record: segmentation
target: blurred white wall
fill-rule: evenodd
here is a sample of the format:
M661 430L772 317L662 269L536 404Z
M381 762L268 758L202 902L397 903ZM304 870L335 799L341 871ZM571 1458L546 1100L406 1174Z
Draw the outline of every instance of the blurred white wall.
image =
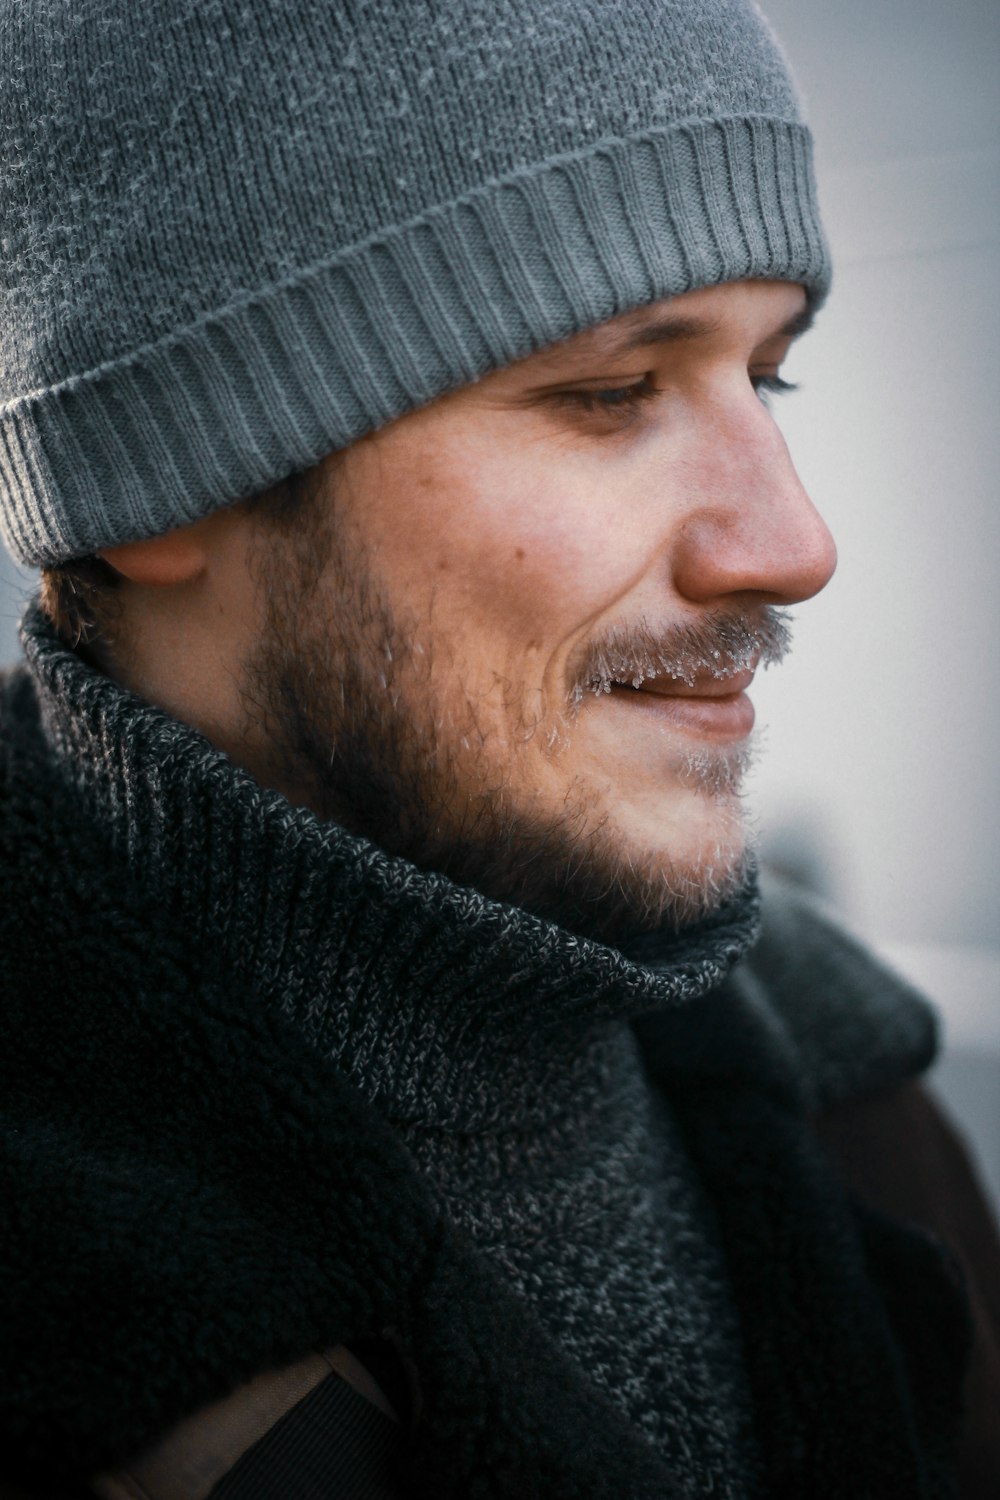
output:
M805 94L816 139L820 195L835 258L835 288L817 327L788 363L803 390L775 407L804 480L839 541L840 567L825 596L800 608L797 652L757 693L758 707L771 732L757 787L766 829L814 819L829 862L832 898L872 934L899 942L1000 943L996 773L1000 530L1000 6L995 0L879 1L766 0L765 8L786 44Z
M787 367L804 389L775 407L800 473L838 540L841 566L826 593L798 609L794 656L754 692L767 743L755 786L765 852L811 876L835 906L941 1005L947 1042L937 1086L974 1140L986 1176L1000 1202L1000 800L997 787L1000 680L1000 2L991 0L763 0L763 8L784 41L806 99L816 142L821 203L834 251L835 281L830 303Z
M24 605L34 586L34 574L17 566L0 543L0 669L16 661L19 651L17 636L17 625Z

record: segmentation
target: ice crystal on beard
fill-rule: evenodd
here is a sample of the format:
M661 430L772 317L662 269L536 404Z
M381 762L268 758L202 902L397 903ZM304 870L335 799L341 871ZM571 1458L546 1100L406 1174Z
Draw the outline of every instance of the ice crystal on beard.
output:
M740 794L743 782L757 759L757 741L751 740L740 745L724 747L716 746L688 751L680 769L680 781L692 789L710 797Z
M699 676L707 674L720 681L748 670L758 661L763 667L781 660L790 645L789 625L784 612L767 606L756 615L710 615L696 624L686 624L655 633L646 621L611 632L603 642L596 643L586 666L584 684L597 696L610 691L612 685L629 685L638 690L644 681L664 675L691 688ZM580 704L574 690L573 704Z

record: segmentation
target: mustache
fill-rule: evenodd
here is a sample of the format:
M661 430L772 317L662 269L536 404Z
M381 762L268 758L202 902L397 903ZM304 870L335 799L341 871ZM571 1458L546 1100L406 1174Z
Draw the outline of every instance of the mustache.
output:
M618 624L587 643L570 670L570 700L577 707L588 691L597 695L610 692L612 684L620 683L639 688L644 681L667 675L689 686L705 675L720 679L761 666L779 663L791 647L791 617L785 609L766 605L753 610L709 612L697 620L656 628L644 619L634 624Z

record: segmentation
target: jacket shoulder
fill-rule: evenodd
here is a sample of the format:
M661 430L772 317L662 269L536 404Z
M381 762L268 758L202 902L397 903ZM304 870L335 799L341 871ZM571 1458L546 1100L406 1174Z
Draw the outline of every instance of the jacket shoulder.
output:
M976 1166L961 1136L929 1091L917 1082L908 1082L870 1097L826 1110L814 1125L844 1184L859 1198L885 1215L922 1229L949 1248L961 1270L971 1318L971 1354L965 1376L960 1452L961 1494L968 1500L986 1500L995 1495L1000 1466L1000 1427L995 1416L1000 1407L1000 1232L979 1180Z

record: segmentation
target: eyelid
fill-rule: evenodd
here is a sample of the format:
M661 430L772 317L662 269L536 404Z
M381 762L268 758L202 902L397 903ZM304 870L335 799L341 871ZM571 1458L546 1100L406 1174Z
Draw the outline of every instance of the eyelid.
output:
M640 406L662 392L654 383L654 372L648 372L640 379L615 385L609 383L559 390L548 393L548 400L552 405L568 407L587 414L623 418L636 416ZM797 385L784 379L777 371L759 374L749 373L750 383L766 406L767 396L792 392L798 389Z
M597 412L609 414L634 412L640 404L660 392L653 382L652 372L647 372L641 379L613 384L608 382L587 387L572 388L551 392L548 399L556 405L568 405L589 413Z

